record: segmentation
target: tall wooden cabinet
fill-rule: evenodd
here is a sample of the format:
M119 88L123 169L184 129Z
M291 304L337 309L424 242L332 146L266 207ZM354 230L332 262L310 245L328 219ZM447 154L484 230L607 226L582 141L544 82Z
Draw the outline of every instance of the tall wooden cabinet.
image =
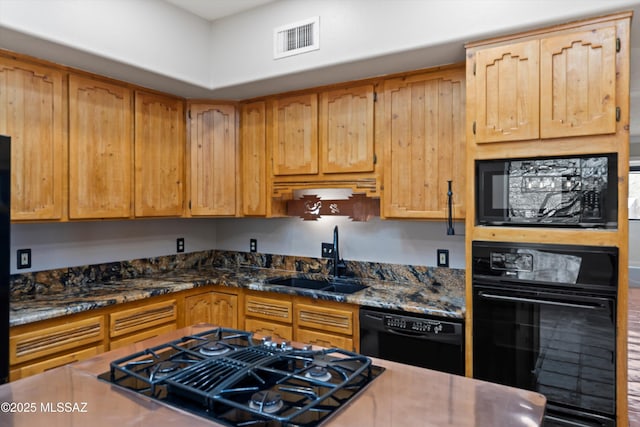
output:
M132 93L129 88L99 80L71 74L69 78L69 219L107 218L126 218L132 215L132 203L133 113Z
M475 160L614 153L617 158L617 229L576 229L547 227L542 228L482 226L476 224L475 202L475 174L470 173L467 180L466 260L468 266L472 264L471 246L474 240L602 246L618 247L618 286L616 324L616 403L617 425L628 425L627 403L628 241L629 234L627 213L629 156L629 98L630 12L611 15L484 41L467 44L467 171L474 171ZM466 292L466 356L467 375L473 375L473 300L471 275L467 275Z
M179 216L183 213L185 140L184 133L184 104L181 99L153 94L142 91L135 91L135 173L135 217Z
M242 176L242 213L247 216L267 216L267 207L269 195L267 189L267 173L266 169L267 163L266 130L266 104L264 100L242 105L240 126L241 134Z
M63 73L57 70L36 65L0 55L0 134L8 135L12 137L11 216L12 221L31 220L60 220L63 216L65 200L67 156L65 103Z
M465 73L462 66L451 69L427 72L386 80L384 84L384 114L383 135L385 151L384 170L384 189L382 199L383 216L389 218L416 218L443 219L447 217L448 199L448 181L452 182L453 218L464 218L465 178Z
M240 168L239 163L240 159L238 142L236 136L236 109L234 104L208 104L192 103L187 106L189 110L188 159L188 185L189 211L191 216L233 216L237 214L239 205L238 184Z

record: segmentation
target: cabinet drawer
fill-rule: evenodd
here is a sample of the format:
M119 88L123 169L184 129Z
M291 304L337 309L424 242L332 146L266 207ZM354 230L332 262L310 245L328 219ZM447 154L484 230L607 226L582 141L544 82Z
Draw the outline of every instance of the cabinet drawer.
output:
M158 325L171 322L175 322L177 318L177 306L175 300L169 300L164 302L149 304L141 307L119 311L114 313L110 314L110 337L117 337L152 327Z
M104 345L100 345L96 347L92 347L49 359L12 370L10 380L13 381L33 375L71 363L87 359L104 352Z
M10 365L16 364L79 347L92 343L102 341L105 335L104 328L104 316L98 316L90 318L76 321L21 334L10 337Z
M293 329L291 326L268 322L256 319L245 319L245 330L252 332L261 337L269 336L275 339L281 339L291 341L293 337Z
M356 351L355 347L351 338L340 336L302 329L296 329L295 341L306 344L311 344L324 347L335 347L351 351Z
M282 301L273 299L254 296L247 296L245 299L245 315L247 316L258 317L288 323L292 322L292 301Z
M165 325L155 328L141 332L125 337L113 340L110 343L110 350L116 349L126 345L132 344L170 332L176 330L176 323Z
M297 326L307 327L349 335L353 335L353 312L349 310L345 310L298 303L294 308L296 323Z

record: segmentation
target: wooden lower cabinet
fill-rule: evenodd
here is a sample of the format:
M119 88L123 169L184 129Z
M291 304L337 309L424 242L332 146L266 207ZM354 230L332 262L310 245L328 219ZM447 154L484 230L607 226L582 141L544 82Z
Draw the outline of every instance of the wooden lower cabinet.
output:
M351 351L359 351L359 310L358 306L342 303L298 297L294 301L294 340L303 343L307 343L325 347L336 347Z
M202 293L185 297L184 306L184 325L187 326L199 323L208 323L218 326L232 328L238 328L238 295L229 293L213 291Z
M325 347L336 347L351 351L355 351L356 350L353 339L343 336L314 331L301 328L297 328L294 335L294 340L298 342Z
M13 381L33 375L37 374L71 363L87 359L103 352L105 348L103 344L95 347L90 347L86 349L74 351L66 354L23 366L19 368L10 370L10 381Z
M176 324L178 313L177 303L175 299L165 301L145 304L139 307L135 307L121 310L109 314L109 337L116 338L131 334L138 333L151 328L166 324Z
M177 326L175 322L153 328L145 330L141 332L135 333L119 339L110 340L109 346L110 350L116 349L126 345L133 344L176 330Z
M136 343L196 323L209 323L216 326L247 330L255 333L257 337L269 336L276 340L297 341L301 343L327 347L336 347L354 351L359 350L359 334L358 307L348 304L275 293L254 291L217 286L184 291L57 318L10 328L9 354L10 360L10 381L15 380L97 355L105 351Z
M269 337L276 339L291 341L293 338L293 327L290 325L250 318L245 320L245 329L254 333L258 338Z

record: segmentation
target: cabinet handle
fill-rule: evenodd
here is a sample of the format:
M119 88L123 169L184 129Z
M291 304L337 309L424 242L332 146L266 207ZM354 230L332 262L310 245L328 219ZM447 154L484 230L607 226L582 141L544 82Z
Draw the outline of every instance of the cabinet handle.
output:
M616 107L616 121L619 122L621 118L621 111L620 107Z
M476 121L473 121L472 129L474 136L476 133Z

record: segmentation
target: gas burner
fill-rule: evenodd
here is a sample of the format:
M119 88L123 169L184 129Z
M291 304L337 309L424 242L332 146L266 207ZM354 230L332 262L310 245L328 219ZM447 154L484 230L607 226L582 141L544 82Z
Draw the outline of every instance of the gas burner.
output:
M283 407L283 403L281 394L274 391L267 390L263 390L253 394L249 403L249 407L254 410L271 414L279 411Z
M176 371L182 366L179 363L171 361L163 361L158 363L153 367L149 377L152 382L153 380L163 378Z
M230 351L231 347L225 344L218 341L209 341L204 344L200 346L198 350L202 355L209 356L216 356L224 354Z
M329 381L332 377L332 376L328 369L322 366L315 365L305 372L304 376L307 378L316 380L321 381Z

